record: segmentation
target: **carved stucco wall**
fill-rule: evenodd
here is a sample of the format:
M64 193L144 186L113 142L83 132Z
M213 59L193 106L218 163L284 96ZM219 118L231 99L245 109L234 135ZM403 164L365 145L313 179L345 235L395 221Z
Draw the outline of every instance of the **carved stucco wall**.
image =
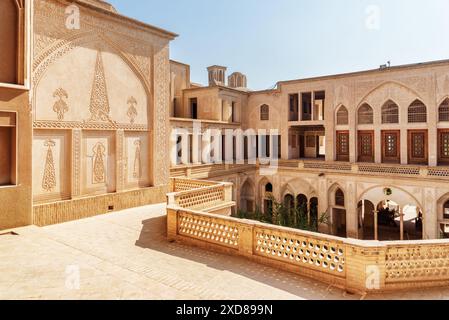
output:
M169 39L114 16L103 15L95 10L80 7L81 30L70 30L65 28L65 9L70 3L63 1L42 0L36 3L34 10L34 41L32 109L35 134L33 150L33 192L35 201L41 202L74 198L81 196L102 194L152 186L163 186L168 184L169 168L165 157L168 152L169 58Z

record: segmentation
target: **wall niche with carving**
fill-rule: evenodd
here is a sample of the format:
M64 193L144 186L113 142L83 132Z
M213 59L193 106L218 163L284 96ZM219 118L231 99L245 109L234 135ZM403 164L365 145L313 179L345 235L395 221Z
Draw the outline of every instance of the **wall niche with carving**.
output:
M33 141L33 198L34 202L41 202L70 199L71 195L70 191L71 175L71 146L70 131L64 130L35 130Z
M107 193L112 193L116 191L116 166L115 143L115 136L113 131L83 131L82 147L81 154L81 173L82 177L81 182L81 190L84 195L95 195Z

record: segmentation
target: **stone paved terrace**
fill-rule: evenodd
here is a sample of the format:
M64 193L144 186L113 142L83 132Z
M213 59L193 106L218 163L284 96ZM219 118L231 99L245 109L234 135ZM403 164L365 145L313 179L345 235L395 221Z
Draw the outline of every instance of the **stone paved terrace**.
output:
M155 205L43 228L29 227L13 230L20 235L0 235L0 299L258 299L361 299L356 295L348 295L340 290L313 280L254 263L240 257L232 257L205 251L175 243L168 243L165 239L165 205ZM449 299L449 288L424 291L404 292L378 296L369 296L364 298L398 299ZM78 266L80 271L80 286L79 290L66 287L66 271L68 266Z

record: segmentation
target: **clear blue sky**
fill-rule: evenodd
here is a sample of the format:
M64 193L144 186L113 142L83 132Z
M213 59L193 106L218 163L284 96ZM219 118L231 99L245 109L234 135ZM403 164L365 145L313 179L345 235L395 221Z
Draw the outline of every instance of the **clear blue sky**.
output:
M123 14L172 31L181 35L171 44L171 58L191 65L192 82L207 83L206 67L215 64L228 66L228 74L239 70L248 76L248 84L251 89L265 89L271 87L278 81L376 68L390 60L395 65L443 59L449 59L449 0L444 0L225 0L108 0Z

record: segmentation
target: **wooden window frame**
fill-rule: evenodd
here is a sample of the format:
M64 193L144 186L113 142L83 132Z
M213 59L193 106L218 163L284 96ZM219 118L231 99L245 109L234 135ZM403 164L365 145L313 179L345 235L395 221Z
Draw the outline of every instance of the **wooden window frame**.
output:
M349 146L350 132L347 130L343 131L337 131L336 134L336 157L337 161L348 162L350 157L350 144ZM341 136L342 135L347 135L348 137L348 152L347 154L343 154L339 152L340 150L341 149L339 144L340 144L339 136Z
M375 162L375 132L372 130L361 130L357 132L358 142L358 162L373 163ZM369 157L361 155L362 145L362 141L361 136L364 135L368 135L368 133L371 137L372 141L371 148L371 152L372 156Z
M399 164L401 163L401 134L400 130L384 130L381 132L382 146L382 163L386 163ZM386 148L385 142L385 138L387 134L391 134L394 133L398 136L397 143L397 147L396 145L397 151L397 157L394 158L386 157L385 146Z
M441 165L449 166L449 157L447 157L443 156L442 147L442 135L445 134L449 134L449 129L439 129L438 132L438 164Z
M408 144L407 150L408 152L408 163L411 164L417 164L428 165L428 131L427 129L423 129L421 130L408 130L408 140L407 138ZM424 150L425 155L424 158L413 158L412 156L413 152L413 146L412 135L415 133L424 133L424 137L425 141Z

